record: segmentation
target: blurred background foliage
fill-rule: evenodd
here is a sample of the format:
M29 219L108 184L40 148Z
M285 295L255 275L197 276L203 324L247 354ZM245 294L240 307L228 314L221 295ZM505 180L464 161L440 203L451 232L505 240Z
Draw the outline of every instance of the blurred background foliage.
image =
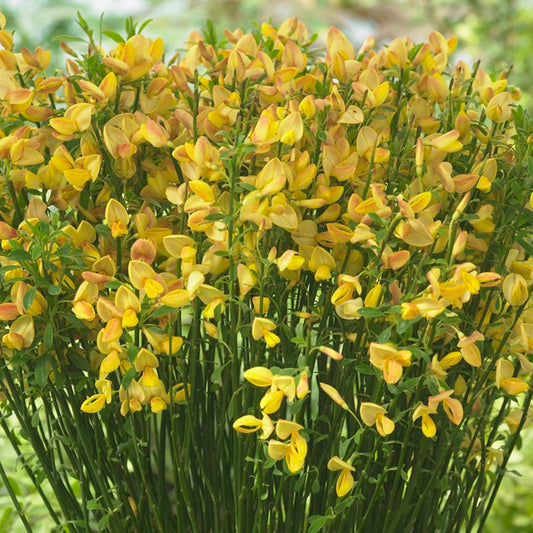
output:
M101 14L105 13L101 23L104 30L121 31L125 17L132 16L135 21L153 20L145 31L146 35L163 37L168 52L182 48L189 32L203 27L206 19L211 19L217 30L249 25L250 21L269 21L275 24L295 15L306 23L310 31L318 33L320 39L331 25L341 28L355 44L361 44L368 35L373 35L377 42L386 43L396 37L408 35L415 41L424 40L433 28L448 36L455 34L460 39L456 57L471 63L481 58L483 68L492 74L511 69L510 83L523 90L523 103L532 110L533 106L533 0L135 0L0 0L0 10L7 16L9 28L16 28L17 49L23 46L33 49L42 44L53 52L51 69L61 67L63 56L59 46L59 40L66 40L76 49L76 41L63 36L81 37L81 33L76 23L76 11L80 11L91 27L98 28ZM510 469L521 474L509 473L502 486L489 523L486 528L487 533L533 533L533 433L530 429L525 436L522 449L514 455ZM7 442L0 436L0 448L4 465L8 467L12 486L21 497L35 533L51 532L44 508L30 481L25 477ZM0 533L18 533L24 530L12 507L5 487L0 487ZM112 47L114 43L103 41L104 46Z
M0 0L0 6L18 30L18 44L33 48L44 42L49 43L52 51L59 52L58 35L81 35L75 23L75 13L78 9L92 25L97 27L100 14L104 12L103 28L116 31L122 28L124 18L131 15L137 20L154 19L145 32L151 36L161 36L167 45L167 52L181 47L190 30L201 28L207 18L211 19L218 30L246 25L253 20L260 21L271 20L275 25L292 16L297 16L306 23L311 31L323 36L331 24L340 27L354 43L362 43L370 33L380 42L386 43L396 37L408 35L415 41L424 40L433 28L447 35L456 34L459 38L459 48L456 55L472 62L481 58L484 70L496 72L512 68L511 83L522 88L525 94L525 104L531 108L533 101L529 87L533 73L533 0L118 0ZM57 61L53 66L57 68L61 65ZM58 52L53 57L62 57Z

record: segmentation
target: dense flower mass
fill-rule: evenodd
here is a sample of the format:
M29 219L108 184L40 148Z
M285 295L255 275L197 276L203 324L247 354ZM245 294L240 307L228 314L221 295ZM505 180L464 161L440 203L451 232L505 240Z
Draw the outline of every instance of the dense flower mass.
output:
M531 129L519 102L521 91L508 83L506 72L495 80L477 64L449 63L457 43L434 31L423 45L401 37L378 49L371 38L357 51L339 29L328 30L323 55L301 22L291 18L277 28L265 23L250 33L226 30L220 40L212 29L190 34L183 54L165 54L163 42L130 30L110 51L97 44L90 29L86 54L61 44L68 57L65 71L47 74L50 53L42 49L13 51L13 35L0 15L0 157L3 193L0 202L0 270L3 373L11 373L23 389L46 402L53 387L80 400L72 409L113 421L126 437L153 418L162 443L183 439L178 456L203 465L187 479L176 469L172 497L187 504L162 511L151 500L133 496L123 515L138 529L137 507L145 505L154 531L164 531L164 512L173 513L196 531L277 531L293 501L303 501L294 525L311 516L311 531L329 524L336 532L354 521L358 531L431 531L435 518L421 513L419 505L448 509L450 529L468 501L469 520L486 519L484 503L493 489L475 481L495 462L500 476L520 430L529 420L533 311L529 299L533 278ZM203 491L204 517L187 512L192 491ZM258 530L245 525L245 512L257 514ZM216 493L223 471L229 472L227 492ZM253 493L247 507L239 507L244 488ZM379 501L386 490L388 507L379 512ZM269 496L275 503L272 510L260 509ZM1 386L8 398L16 382ZM419 495L429 485L426 500Z

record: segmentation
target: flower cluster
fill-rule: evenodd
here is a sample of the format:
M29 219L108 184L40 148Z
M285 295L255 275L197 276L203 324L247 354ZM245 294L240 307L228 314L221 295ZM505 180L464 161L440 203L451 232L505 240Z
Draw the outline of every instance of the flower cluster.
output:
M355 513L361 528L394 530L417 504L413 483L426 483L431 471L443 473L439 503L460 498L454 476L464 476L464 487L494 460L503 465L529 415L533 312L529 297L533 281L533 258L529 120L518 103L521 91L508 83L506 73L495 79L476 65L449 62L457 42L433 31L423 45L400 37L381 49L370 39L357 51L339 29L329 29L322 56L301 21L289 19L278 28L265 23L253 31L191 32L184 53L166 56L163 43L131 30L111 51L96 44L90 31L88 52L80 55L63 42L67 69L48 76L49 53L42 49L14 51L13 38L0 15L0 157L3 193L0 204L2 357L10 369L19 366L36 389L75 386L85 395L75 409L107 416L170 412L191 424L184 449L199 447L191 434L202 429L216 445L215 458L234 450L233 481L244 485L253 470L271 481L256 494L271 490L277 506L285 506L274 479L281 472L266 462L284 460L287 474L302 476L298 487L312 500L316 484L327 486L336 471L336 496L378 494L383 487L406 498L402 514L374 513L376 500L333 509L323 520L341 519L344 512ZM209 480L221 478L215 467L196 482L217 500ZM418 460L418 447L439 451L432 466ZM248 438L226 431L229 423L240 433L261 432L255 453ZM326 499L308 508L322 513ZM272 532L281 516L267 518ZM196 450L208 466L217 462Z

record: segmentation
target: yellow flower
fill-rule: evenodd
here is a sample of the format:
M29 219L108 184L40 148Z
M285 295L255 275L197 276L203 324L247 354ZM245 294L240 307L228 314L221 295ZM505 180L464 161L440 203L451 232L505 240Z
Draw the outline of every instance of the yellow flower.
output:
M456 425L460 425L463 418L463 408L460 401L451 397L455 390L450 390L444 391L436 395L428 398L428 405L430 409L436 409L441 402L445 412L450 421Z
M261 317L255 317L252 324L252 336L255 340L259 340L263 338L267 345L272 348L280 342L280 338L272 332L276 327L275 323L268 319Z
M74 133L83 131L89 128L91 123L91 116L94 110L94 105L87 103L81 103L70 106L66 110L63 117L50 119L50 126L59 134L61 138L69 139Z
M257 431L262 428L263 425L261 420L252 415L244 415L236 420L233 424L233 428L237 431L243 433L252 433Z
M267 391L260 402L260 408L263 414L271 414L277 412L280 408L283 400L285 396L282 390Z
M385 416L387 412L385 408L376 404L368 402L362 402L360 406L360 414L363 421L367 426L373 426L375 423L378 433L383 437L385 437L394 431L395 425L391 419Z
M496 371L495 380L497 388L503 388L509 395L516 395L525 391L529 388L529 384L523 380L517 377L514 377L515 372L514 365L509 361L505 359L499 359L496 363Z
M379 369L383 371L383 376L386 382L390 384L398 383L403 373L403 367L411 366L411 359L412 353L408 350L398 350L390 343L383 344L372 342L369 349L370 355L370 362Z
M290 436L290 441L286 443L273 439L270 440L268 446L268 454L274 461L285 459L288 468L291 473L296 473L302 469L304 465L307 452L307 442L299 433L299 431L293 431Z
M86 399L82 404L80 409L86 413L96 413L100 411L105 405L106 401L106 397L104 393L100 393L92 396Z
M112 236L116 238L129 233L127 227L129 223L129 216L124 206L114 199L110 199L106 206L105 215L106 223L111 229Z
M294 399L296 393L296 389L294 377L290 376L278 375L274 375L272 382L272 391L278 390L282 391L289 401L292 402Z
M425 436L429 438L435 436L437 428L433 420L430 415L436 414L436 407L432 406L426 406L420 403L416 408L414 412L412 418L415 422L418 418L422 418L422 431Z
M254 385L258 387L271 387L273 379L273 374L269 369L262 367L254 367L247 370L243 373L243 377L248 381Z
M307 372L302 372L298 384L296 388L296 396L299 400L303 398L309 394L309 380Z
M521 306L528 300L529 296L528 286L524 278L520 274L510 273L504 279L502 288L505 299L511 306Z
M16 319L12 324L8 333L2 337L2 341L10 350L22 350L22 348L29 348L33 343L35 335L35 331L33 318L29 315L23 315Z
M135 327L138 323L137 315L141 310L140 302L137 296L129 289L123 284L117 291L115 297L115 306L122 311L122 328L130 328Z
M352 473L355 469L352 465L342 460L338 456L334 456L328 461L327 468L331 471L340 471L336 484L336 492L338 497L342 497L351 491L354 485L354 481Z
M349 410L348 404L346 402L335 388L328 384L324 383L319 383L321 388L332 400L345 410Z
M482 362L481 357L481 353L478 346L475 343L484 339L484 336L479 331L475 331L467 337L462 332L458 332L459 341L457 345L460 349L460 352L464 360L470 365L474 367L480 367Z
M142 261L137 261L133 260L129 262L128 269L128 276L133 286L139 290L144 289L149 298L153 299L160 295L164 292L164 287L160 280L156 278L156 274L150 265Z

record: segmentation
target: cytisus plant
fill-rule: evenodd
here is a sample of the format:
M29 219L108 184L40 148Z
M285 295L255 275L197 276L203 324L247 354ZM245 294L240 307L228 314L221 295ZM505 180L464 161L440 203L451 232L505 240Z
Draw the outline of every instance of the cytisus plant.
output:
M357 51L339 29L328 30L323 51L298 19L216 35L212 25L189 36L183 53L165 53L162 40L148 38L129 19L124 36L104 31L117 45L109 51L80 16L88 47L81 53L62 43L68 57L64 72L46 73L51 54L43 49L15 51L12 33L0 15L0 141L1 183L0 214L1 424L36 487L47 478L56 498L39 489L58 531L238 533L481 531L513 450L530 418L533 324L529 295L533 281L531 126L505 73L494 79L477 64L449 63L457 42L433 31L423 45L401 37L377 49L371 38ZM20 450L21 438L34 447L31 459ZM28 531L32 525L10 490Z

